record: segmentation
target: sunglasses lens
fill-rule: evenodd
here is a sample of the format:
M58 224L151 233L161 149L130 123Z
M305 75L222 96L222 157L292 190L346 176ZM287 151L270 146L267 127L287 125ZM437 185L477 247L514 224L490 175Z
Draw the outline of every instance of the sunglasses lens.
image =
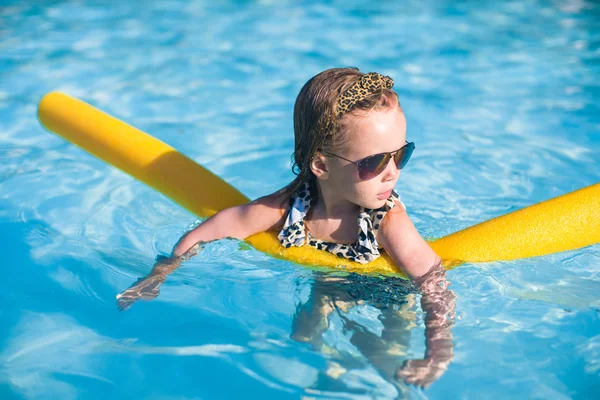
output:
M385 168L389 162L390 158L390 154L378 154L366 158L362 160L359 164L359 178L362 180L368 180L373 178L380 174Z
M389 152L385 154L377 154L366 158L360 161L358 165L359 173L359 178L362 180L368 180L377 176L385 169L389 162L391 156ZM394 155L394 161L398 169L403 169L408 162L415 148L415 144L413 142L409 142Z
M410 142L397 153L396 152L395 158L395 162L398 168L400 169L404 168L410 159L411 156L415 148L414 142Z

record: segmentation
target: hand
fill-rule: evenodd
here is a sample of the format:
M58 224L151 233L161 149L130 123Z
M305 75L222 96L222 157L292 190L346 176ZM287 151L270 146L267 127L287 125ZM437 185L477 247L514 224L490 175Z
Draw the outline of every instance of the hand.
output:
M402 367L397 370L396 374L396 378L409 384L424 388L427 388L440 377L444 374L448 366L449 362L437 361L429 358L427 359L419 359L407 360Z
M158 296L160 292L159 289L160 285L164 282L165 277L160 275L150 275L147 277L141 278L129 288L116 296L117 300L117 306L120 312L121 311L127 310L132 304L138 300L151 300Z

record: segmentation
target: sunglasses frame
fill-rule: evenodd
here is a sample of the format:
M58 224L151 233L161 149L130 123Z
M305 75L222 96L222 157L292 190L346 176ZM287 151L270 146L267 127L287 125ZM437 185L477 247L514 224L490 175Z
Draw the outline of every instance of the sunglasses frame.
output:
M351 163L357 166L360 178L361 172L361 164L370 158L383 155L384 156L383 163L386 166L393 157L394 157L404 149L412 147L411 152L411 156L415 148L414 142L410 142L406 141L406 144L399 149L395 151L389 152L377 153L363 158L357 161L353 161L333 153L323 150L322 149L322 153L327 155L336 157L342 159ZM384 168L378 173L368 178L361 178L361 180L368 180L374 178L383 172ZM403 166L398 166L399 169L403 169L408 161L407 159ZM385 162L385 157L388 157L386 161Z

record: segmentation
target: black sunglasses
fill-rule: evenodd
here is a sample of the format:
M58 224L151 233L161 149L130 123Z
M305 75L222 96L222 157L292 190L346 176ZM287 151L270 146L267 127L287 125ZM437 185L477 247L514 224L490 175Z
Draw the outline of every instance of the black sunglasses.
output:
M362 181L371 179L381 174L388 164L391 158L394 157L394 162L398 169L404 168L408 162L415 148L414 142L406 142L406 144L399 149L395 151L384 153L380 153L366 157L358 161L352 161L338 155L325 151L321 151L327 155L334 156L354 164L358 167L359 177Z

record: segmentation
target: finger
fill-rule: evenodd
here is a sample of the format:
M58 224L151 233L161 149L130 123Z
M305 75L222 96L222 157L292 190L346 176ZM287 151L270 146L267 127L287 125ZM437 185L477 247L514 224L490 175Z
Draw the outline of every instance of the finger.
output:
M132 294L132 293L136 293L130 290L132 289L128 289L116 295L117 300L118 299L125 298L130 298Z
M130 302L124 301L120 301L118 302L117 303L117 307L119 311L125 311L130 307L132 303Z
M413 375L413 371L412 371L409 369L402 369L397 372L397 376L401 378L407 378Z
M141 296L140 295L140 294L136 292L124 292L119 295L118 299L124 301L130 300L134 300Z
M418 386L418 378L415 376L410 376L406 378L405 382L412 385Z
M116 296L116 299L119 300L124 300L131 299L136 297L135 295L131 293L123 292Z
M116 296L117 299L126 298L130 298L136 293L128 289L124 291Z
M123 310L127 309L135 302L140 298L139 295L133 296L125 294L117 301L117 306L121 309Z
M143 288L135 287L136 288L127 289L127 290L123 292L122 297L128 298L131 299L136 299L140 298L141 294L141 292Z

